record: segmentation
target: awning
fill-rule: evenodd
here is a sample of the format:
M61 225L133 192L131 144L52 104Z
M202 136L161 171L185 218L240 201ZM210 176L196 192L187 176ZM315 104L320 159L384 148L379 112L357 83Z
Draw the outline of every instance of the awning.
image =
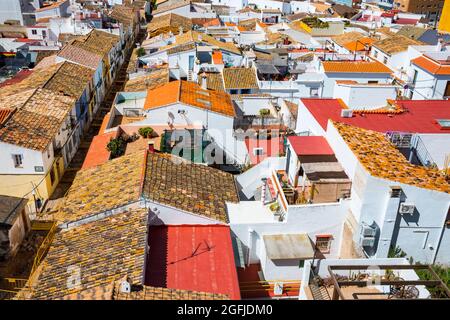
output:
M307 234L280 234L278 235L264 235L263 238L268 258L272 260L285 259L312 259L314 255L314 248L312 242Z

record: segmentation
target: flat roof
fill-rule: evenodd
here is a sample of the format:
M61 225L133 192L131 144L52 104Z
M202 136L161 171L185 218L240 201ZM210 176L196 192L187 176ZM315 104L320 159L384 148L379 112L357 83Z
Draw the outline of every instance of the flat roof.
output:
M362 128L381 132L396 131L414 133L450 133L448 129L443 128L438 124L437 119L450 119L450 100L398 100L394 102L398 107L404 110L404 112L398 113L390 113L384 112L359 114L361 113L353 113L353 117L349 118L345 118L341 117L342 105L338 99L301 99L302 102L321 127L326 131L328 119Z
M284 259L309 259L313 258L314 254L314 249L311 240L307 234L279 234L277 235L264 235L263 238L265 244L267 255L271 260Z
M226 294L232 299L240 299L240 293L229 226L219 225L165 225L163 226L150 226L148 239L149 249L146 268L145 285L177 289L198 291L221 294Z
M334 155L333 151L324 137L320 136L289 136L288 139L292 147L298 156L315 155Z

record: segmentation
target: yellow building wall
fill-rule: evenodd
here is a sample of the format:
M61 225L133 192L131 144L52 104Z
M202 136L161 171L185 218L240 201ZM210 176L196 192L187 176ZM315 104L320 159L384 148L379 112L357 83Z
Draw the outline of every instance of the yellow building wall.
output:
M450 33L450 0L445 0L440 19L438 27L438 31L442 33Z
M50 171L45 176L44 174L24 175L0 175L0 194L8 196L23 197L30 199L29 206L34 209L34 198L31 191L36 185L37 187L35 190L36 198L40 198L44 201L51 196L58 184L64 173L64 162L63 158L59 158L54 161L52 169L55 171L55 180L53 184L51 184Z

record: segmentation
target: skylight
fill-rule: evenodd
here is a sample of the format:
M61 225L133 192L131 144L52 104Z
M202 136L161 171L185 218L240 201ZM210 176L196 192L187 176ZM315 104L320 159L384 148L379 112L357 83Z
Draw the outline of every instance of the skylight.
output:
M209 92L205 91L201 91L199 90L195 92L198 94L203 95L209 97L210 96Z
M441 127L446 129L450 129L450 119L437 119L437 121Z
M198 98L197 101L198 102L203 104L207 106L209 106L212 104L208 101L203 99Z

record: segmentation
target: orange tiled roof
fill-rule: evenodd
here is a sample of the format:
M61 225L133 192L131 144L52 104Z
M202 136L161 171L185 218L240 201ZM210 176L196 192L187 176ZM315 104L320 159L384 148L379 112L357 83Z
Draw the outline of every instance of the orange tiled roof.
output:
M118 131L113 131L111 132L105 133L95 136L93 139L89 149L82 166L82 169L85 169L97 166L106 162L110 159L110 153L106 147L110 140L116 138L118 134Z
M144 107L145 110L159 108L174 103L179 102L203 109L207 109L211 111L233 117L236 115L232 103L230 95L224 92L213 90L204 90L196 83L185 81L173 81L155 89L148 91Z
M63 0L61 1L60 1L50 4L46 6L44 6L35 10L35 12L40 12L56 8L62 5L62 4L66 2L67 1Z
M392 70L383 64L377 61L368 61L370 62L364 61L325 61L321 63L326 73L392 73Z
M411 62L415 65L428 72L435 75L450 75L450 65L443 65L435 61L424 56L421 56L417 58L412 60Z
M213 51L212 57L214 64L223 64L223 56L221 51L217 50Z
M13 112L15 110L11 109L1 108L0 111L0 125L2 125L8 118Z
M356 41L354 41L344 44L344 46L347 50L352 51L362 51L366 50L366 46L368 46L370 47L374 41L374 39L365 37L366 38L362 38Z

